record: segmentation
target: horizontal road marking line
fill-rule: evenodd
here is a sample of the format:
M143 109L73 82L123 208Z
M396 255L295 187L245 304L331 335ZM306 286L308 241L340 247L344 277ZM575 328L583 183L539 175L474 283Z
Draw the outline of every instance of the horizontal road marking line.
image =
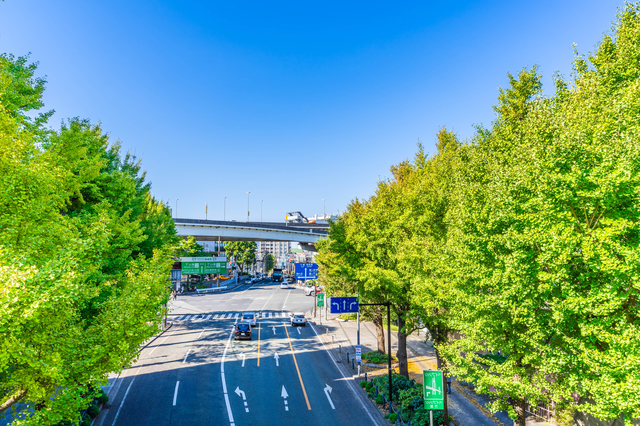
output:
M214 319L218 319L219 318L219 314L217 314L213 316Z
M177 401L177 397L179 385L180 382L178 381L177 380L174 392L173 402L173 406L176 406Z
M207 320L210 319L212 315L208 315L203 319Z

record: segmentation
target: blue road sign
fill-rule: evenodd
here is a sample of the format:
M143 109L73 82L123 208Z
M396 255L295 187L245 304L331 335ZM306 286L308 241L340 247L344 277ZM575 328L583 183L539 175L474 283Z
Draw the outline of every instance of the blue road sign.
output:
M314 263L295 263L295 279L318 279L318 265Z
M330 305L330 313L355 313L359 311L359 305L357 297L332 297Z

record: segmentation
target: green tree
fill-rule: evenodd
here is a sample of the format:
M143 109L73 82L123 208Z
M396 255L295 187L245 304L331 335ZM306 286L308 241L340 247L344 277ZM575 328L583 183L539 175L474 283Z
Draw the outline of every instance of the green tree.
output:
M225 250L229 258L234 257L236 262L242 273L245 267L250 266L255 261L256 257L257 244L253 241L232 241L225 244Z
M264 259L265 264L265 268L266 272L267 272L271 271L274 267L275 263L275 259L273 255L269 253L269 254L266 255Z
M31 120L23 111L40 108L44 80L32 78L36 66L27 64L25 59L2 55L0 62L0 413L20 402L26 404L33 410L27 418L16 422L27 425L50 425L66 419L74 419L91 397L91 387L106 381L107 373L121 370L136 358L140 344L158 331L163 305L167 299L166 279L171 264L169 247L175 243L175 231L166 208L152 198L132 157L120 160L117 145L111 146L99 127L77 119L69 120L57 133L43 128L47 113Z
M197 242L194 236L189 236L181 240L175 251L174 255L176 258L185 257L197 257L208 256L209 253L204 252L204 246L197 243Z

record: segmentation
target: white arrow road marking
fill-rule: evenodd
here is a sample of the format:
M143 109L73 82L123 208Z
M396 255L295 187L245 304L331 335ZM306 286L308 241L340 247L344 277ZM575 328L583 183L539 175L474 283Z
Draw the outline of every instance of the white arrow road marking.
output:
M235 392L238 396L242 396L244 403L245 411L248 412L249 412L248 404L246 401L246 397L245 392L239 389L239 387L237 387L235 391Z
M276 328L274 325L272 328L274 335L276 332Z
M332 392L332 389L327 383L326 386L324 389L324 391L327 397L332 408L333 409L335 410L335 407L331 399L329 394Z
M242 358L242 367L246 366L245 365L245 363L246 355L244 353L240 353L240 355Z
M288 398L288 394L283 384L282 388L281 397L284 398L285 411L289 411L288 402L286 398Z
M300 328L297 328L298 333L301 334Z
M275 352L274 357L276 364L276 366L279 366L279 354L278 356L277 352Z

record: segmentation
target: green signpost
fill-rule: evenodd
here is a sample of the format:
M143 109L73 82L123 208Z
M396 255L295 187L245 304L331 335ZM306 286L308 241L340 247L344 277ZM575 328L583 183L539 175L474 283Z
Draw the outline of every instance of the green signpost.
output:
M324 293L318 293L317 296L317 307L324 307Z
M430 410L444 410L443 374L442 371L423 371L424 408Z
M182 265L182 275L197 274L227 274L227 261L226 257L181 257Z

